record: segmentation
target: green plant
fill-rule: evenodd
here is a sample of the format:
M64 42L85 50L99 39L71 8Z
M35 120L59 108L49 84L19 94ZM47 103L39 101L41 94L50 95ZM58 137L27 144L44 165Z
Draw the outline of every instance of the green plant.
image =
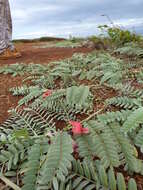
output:
M121 111L111 112L107 112L104 114L102 114L97 116L98 120L104 123L105 124L107 124L112 123L116 121L118 122L122 122L126 121L127 117L133 112L130 110L119 110Z
M142 116L143 112L143 108L142 107L137 109L132 113L132 114L127 117L127 119L123 125L123 126L122 130L126 133L129 131L135 130L139 125L143 123L143 119Z
M110 99L109 99L106 101L107 105L113 105L118 106L122 108L129 109L135 109L141 107L142 103L141 105L141 100L139 97L138 99L136 98L120 97L114 97Z
M137 89L130 84L126 75L133 65L128 65L123 61L112 56L108 53L93 53L87 55L81 54L75 54L72 58L44 65L34 64L18 64L2 68L1 73L5 74L9 73L15 76L20 75L24 75L23 84L19 87L15 87L10 89L14 96L23 96L20 100L17 107L10 110L11 117L0 126L0 165L1 173L0 178L9 186L24 190L43 190L73 190L102 189L121 190L125 189L132 190L137 190L137 184L133 178L133 174L143 175L143 164L140 155L143 147L142 136L143 138L142 121L142 89ZM106 91L111 92L110 96L106 97ZM71 125L72 121L76 123L76 127ZM122 167L123 174L120 173ZM97 110L98 106L102 108ZM124 171L126 175L123 177ZM116 89L116 96L114 92Z
M133 33L128 30L121 29L120 27L116 26L101 25L97 28L101 29L101 31L106 31L108 36L111 40L114 43L118 46L123 45L130 42L139 42L141 40L141 36L137 35L138 34Z
M143 57L143 51L141 47L138 46L140 45L133 43L127 43L122 47L118 48L113 52L117 53L129 56L136 57L134 56L139 57Z

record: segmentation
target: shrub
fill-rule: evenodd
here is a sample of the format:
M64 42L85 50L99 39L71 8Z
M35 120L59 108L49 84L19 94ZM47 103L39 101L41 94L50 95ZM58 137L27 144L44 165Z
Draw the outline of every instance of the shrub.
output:
M142 37L138 35L129 31L129 30L122 29L119 27L113 26L111 27L106 25L102 25L97 28L102 29L100 30L105 31L110 39L111 39L112 42L118 46L121 46L127 43L132 42L140 42L141 38Z

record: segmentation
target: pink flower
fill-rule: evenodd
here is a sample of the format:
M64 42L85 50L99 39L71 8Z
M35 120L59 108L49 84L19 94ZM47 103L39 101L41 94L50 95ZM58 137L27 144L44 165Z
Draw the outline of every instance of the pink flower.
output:
M73 126L72 131L74 135L78 135L87 134L89 133L89 129L87 128L83 128L81 123L79 122L73 121L69 121L69 123Z
M89 134L89 129L87 128L82 128L82 133L85 134Z
M45 98L51 95L53 91L51 90L47 90L43 95L42 97Z

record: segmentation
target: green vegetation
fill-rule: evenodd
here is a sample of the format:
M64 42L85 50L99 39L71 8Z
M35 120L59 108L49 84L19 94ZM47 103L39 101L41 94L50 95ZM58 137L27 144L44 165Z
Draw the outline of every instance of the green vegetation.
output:
M46 36L44 37L32 39L21 39L13 40L14 43L27 43L40 42L46 42L57 41L66 40L64 38L60 38L48 37Z
M116 28L108 28L109 39L105 39L114 43L114 49L112 45L105 51L94 51L89 54L74 54L70 59L49 63L48 65L32 64L18 64L6 65L0 69L0 74L11 74L13 77L18 76L24 77L22 86L13 87L9 90L15 96L23 96L19 101L17 107L10 110L11 117L0 126L0 144L1 148L0 161L1 174L0 177L8 186L14 189L29 190L98 190L102 189L107 190L136 190L142 185L138 183L136 175L143 179L143 108L143 89L135 86L132 82L136 82L139 85L143 79L142 71L143 67L142 50L138 36L129 32ZM73 39L69 41L58 42L56 45L61 47L60 43L76 44L78 40ZM90 39L96 43L99 40L105 43L104 38L91 37ZM128 43L132 41L132 46ZM122 57L123 53L126 57Z
M75 41L77 40L73 41L75 40L62 40L58 42L53 43L55 42L53 42L49 43L49 42L46 44L41 44L40 46L38 45L33 46L36 48L44 48L59 47L63 47L67 48L67 47L71 48L80 47L82 45L80 41Z
M131 32L128 30L122 29L118 26L113 26L115 25L111 26L105 25L101 25L97 28L101 29L101 31L105 33L106 32L109 38L112 42L118 46L121 46L127 43L132 42L141 42L139 41L143 38L141 36Z

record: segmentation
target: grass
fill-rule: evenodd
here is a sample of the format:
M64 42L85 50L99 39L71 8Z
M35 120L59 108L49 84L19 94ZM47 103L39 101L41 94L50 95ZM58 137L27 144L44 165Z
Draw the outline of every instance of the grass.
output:
M82 45L82 44L83 43L79 42L74 41L76 42L68 40L63 40L61 41L57 41L59 42L55 41L49 42L46 44L46 43L42 45L39 46L38 44L33 47L38 48L47 48L58 47L62 47L69 48L67 47L72 48L83 46Z

